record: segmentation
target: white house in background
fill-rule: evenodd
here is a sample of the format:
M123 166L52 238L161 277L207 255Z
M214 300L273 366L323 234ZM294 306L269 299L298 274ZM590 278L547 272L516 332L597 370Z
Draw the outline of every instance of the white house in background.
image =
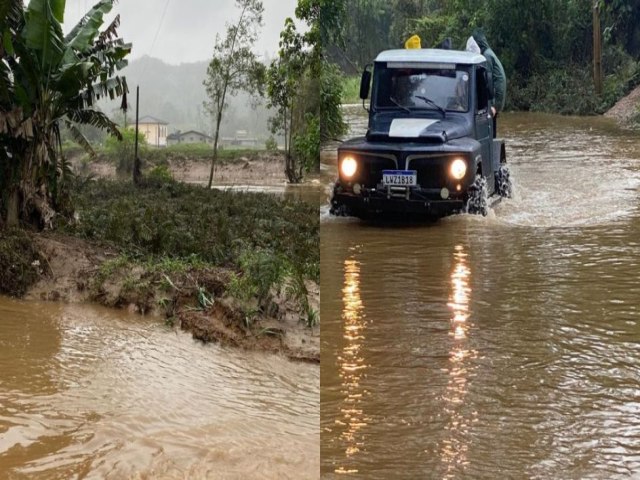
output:
M168 123L164 121L151 116L145 116L139 119L139 131L144 133L148 145L158 147L167 147Z
M197 144L202 143L210 145L213 145L214 139L210 136L203 133L197 131L191 130L192 131L182 132L179 131L168 136L167 139L168 145L183 144Z

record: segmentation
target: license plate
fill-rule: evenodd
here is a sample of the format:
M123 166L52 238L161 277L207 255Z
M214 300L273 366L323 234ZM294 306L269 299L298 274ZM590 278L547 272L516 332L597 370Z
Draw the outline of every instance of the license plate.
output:
M417 186L417 172L413 170L383 170L383 176L382 183L386 186Z

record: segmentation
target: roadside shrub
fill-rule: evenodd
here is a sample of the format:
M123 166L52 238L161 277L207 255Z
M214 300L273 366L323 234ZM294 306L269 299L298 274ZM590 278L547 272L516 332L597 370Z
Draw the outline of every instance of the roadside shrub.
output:
M341 104L353 104L360 103L361 99L359 98L360 88L360 84L361 78L357 76L345 76L342 81L342 89Z
M27 292L28 288L38 281L44 269L45 260L36 249L27 233L20 230L0 230L0 293L18 297L22 296Z
M544 74L533 74L525 81L521 75L508 79L507 110L536 111L569 115L592 115L604 113L633 88L640 83L640 63L635 61L629 56L614 49L612 55L602 57L606 61L602 96L596 95L593 80L593 74L590 66L569 65L546 70Z
M242 271L242 275L235 278L231 285L231 293L237 298L244 300L248 300L254 297L258 299L260 305L267 297L272 286L280 286L291 269L287 260L271 251L267 250L249 250L240 254L239 259L239 265Z
M126 176L132 173L134 163L135 145L135 129L131 128L121 129L122 137L121 141L114 137L110 136L105 140L105 152L116 161L116 170L119 175ZM139 132L139 156L143 156L146 150L146 140L143 133Z
M320 163L320 119L310 114L307 115L304 131L295 135L293 141L294 153L298 158L298 160L302 165L305 172L318 171Z
M507 110L526 110L544 112L552 112L567 115L592 115L599 112L601 101L595 93L590 70L586 68L574 67L568 67L547 72L543 75L535 74L531 76L527 82L517 76L508 85L507 99L508 103Z
M320 74L320 117L322 120L320 126L320 135L323 142L338 138L347 132L347 126L344 120L341 108L343 93L342 75L337 66L323 62Z
M166 165L158 165L151 170L147 175L147 179L151 182L156 184L160 184L170 182L174 180L171 172Z
M272 136L271 136L266 140L265 145L265 147L268 152L276 152L278 149L278 145L276 139Z

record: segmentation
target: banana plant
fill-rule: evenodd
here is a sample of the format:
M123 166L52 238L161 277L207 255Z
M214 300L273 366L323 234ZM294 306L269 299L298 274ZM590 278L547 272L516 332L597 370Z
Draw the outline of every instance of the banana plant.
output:
M118 36L119 15L103 29L105 15L111 11L115 0L99 0L66 35L62 34L66 0L30 0L26 8L22 0L0 0L0 209L8 226L16 225L21 221L43 228L51 227L64 186L67 170L62 151L61 126L66 126L74 139L91 155L95 155L93 149L78 127L82 125L90 125L106 130L115 137L121 138L117 125L94 106L102 98L116 99L128 91L125 78L117 74L128 64L126 58L132 47Z

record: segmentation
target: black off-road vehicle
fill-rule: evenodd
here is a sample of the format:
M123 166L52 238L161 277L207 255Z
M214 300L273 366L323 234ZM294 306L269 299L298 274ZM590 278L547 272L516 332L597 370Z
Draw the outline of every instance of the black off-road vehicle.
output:
M493 138L493 120L491 112L492 88L484 56L472 52L432 49L383 51L375 60L367 137L351 139L338 148L339 177L334 187L331 209L332 214L372 217L387 213L395 215L410 214L439 217L458 212L465 212L486 215L489 207L489 197L511 197L511 185L503 140ZM364 102L369 96L372 73L367 68L362 76L360 95Z

